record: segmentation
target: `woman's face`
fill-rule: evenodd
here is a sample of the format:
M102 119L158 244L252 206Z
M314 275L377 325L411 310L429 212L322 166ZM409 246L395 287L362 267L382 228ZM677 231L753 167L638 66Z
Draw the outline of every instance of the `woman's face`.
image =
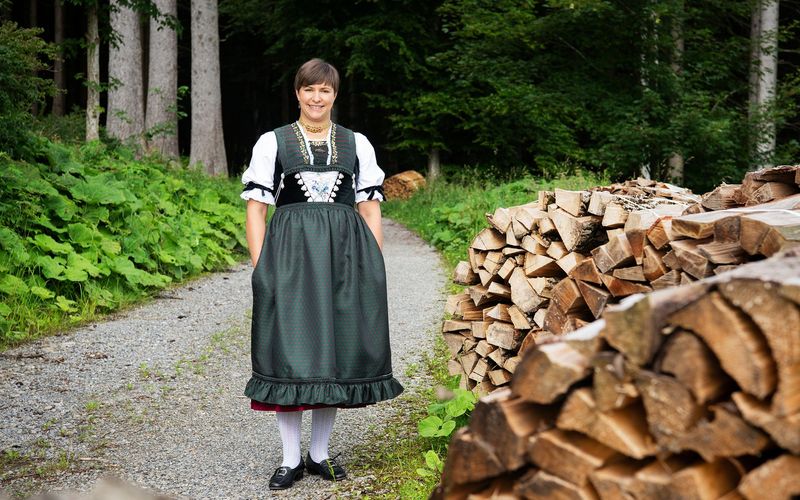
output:
M330 120L331 111L336 97L333 88L329 85L324 83L302 86L300 89L296 90L296 95L300 105L301 117L304 121L314 123L324 123Z

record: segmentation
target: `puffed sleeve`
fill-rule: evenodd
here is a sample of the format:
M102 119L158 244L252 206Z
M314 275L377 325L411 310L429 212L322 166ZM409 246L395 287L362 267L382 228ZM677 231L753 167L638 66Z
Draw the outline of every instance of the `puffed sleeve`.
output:
M356 183L356 189L355 202L357 203L369 200L384 201L384 197L382 185L384 180L385 175L382 169L378 166L374 149L372 145L364 135L359 133L355 133L356 152L359 162L359 173Z
M277 140L274 132L269 132L262 135L254 146L249 166L242 175L243 191L240 196L246 200L250 199L269 204L275 205L275 197L274 175L277 152Z

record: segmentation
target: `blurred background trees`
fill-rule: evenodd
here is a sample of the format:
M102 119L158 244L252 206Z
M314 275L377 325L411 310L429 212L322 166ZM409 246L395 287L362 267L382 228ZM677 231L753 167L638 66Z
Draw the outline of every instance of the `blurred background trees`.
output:
M219 2L219 74L224 148L215 145L215 158L227 159L229 175L241 173L257 136L297 117L291 80L298 65L311 57L321 57L338 66L343 78L334 119L368 135L379 151L379 159L388 172L440 164L445 174L466 165L496 172L527 170L535 175L554 175L582 170L608 173L613 179L641 175L675 180L701 192L723 180L736 181L745 170L775 163L797 162L800 152L797 137L800 81L797 32L800 4L789 0L624 0L435 0L355 0L300 2L292 0L224 0ZM44 120L64 109L83 116L99 106L108 135L142 137L142 145L171 156L191 153L193 122L205 119L215 131L213 112L189 113L201 92L178 100L177 88L193 87L191 7L216 8L216 1L165 0L0 0L0 13L6 29L1 49L51 56L31 59L24 68L2 57L0 77L33 83L20 85L27 98L9 98L15 86L0 84L2 98ZM116 132L115 115L139 122L128 111L115 114L115 91L141 88L141 98L132 98L145 117L140 130ZM97 83L92 83L87 57L93 11L98 22L100 65ZM132 29L113 20L127 8L139 22ZM142 56L120 56L129 39ZM23 48L19 36L31 45L35 38L55 45ZM161 114L150 121L150 108L165 99ZM118 61L139 72L120 74L115 68ZM20 142L8 138L2 149L18 151ZM61 91L54 97L47 94L45 79ZM99 89L99 104L90 105L93 87ZM21 30L31 25L41 28L37 33ZM48 69L34 67L35 60L47 63ZM172 137L173 146L155 138ZM56 66L55 50L64 60Z

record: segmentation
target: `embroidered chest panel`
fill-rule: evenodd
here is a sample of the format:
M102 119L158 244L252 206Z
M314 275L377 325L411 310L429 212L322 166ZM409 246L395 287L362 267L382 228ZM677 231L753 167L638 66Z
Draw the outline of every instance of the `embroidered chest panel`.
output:
M276 130L276 136L278 144L278 155L276 169L276 185L280 186L276 202L277 206L300 202L338 202L352 205L355 201L355 172L357 163L354 135L350 130L333 124L328 140L308 142L296 122Z

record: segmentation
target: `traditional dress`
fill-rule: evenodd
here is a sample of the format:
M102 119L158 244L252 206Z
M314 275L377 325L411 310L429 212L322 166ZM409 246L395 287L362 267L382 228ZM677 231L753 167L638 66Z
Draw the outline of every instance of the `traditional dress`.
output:
M337 125L331 124L327 141L309 141L300 125L296 122L263 135L255 145L251 162L242 179L245 187L241 197L276 205L276 210L268 225L263 247L252 276L253 306L251 340L252 376L245 389L254 409L282 411L308 409L327 406L344 407L361 406L396 397L404 389L392 376L384 261L374 236L364 220L353 207L356 202L383 199L381 186L384 175L376 162L373 148L364 136Z

